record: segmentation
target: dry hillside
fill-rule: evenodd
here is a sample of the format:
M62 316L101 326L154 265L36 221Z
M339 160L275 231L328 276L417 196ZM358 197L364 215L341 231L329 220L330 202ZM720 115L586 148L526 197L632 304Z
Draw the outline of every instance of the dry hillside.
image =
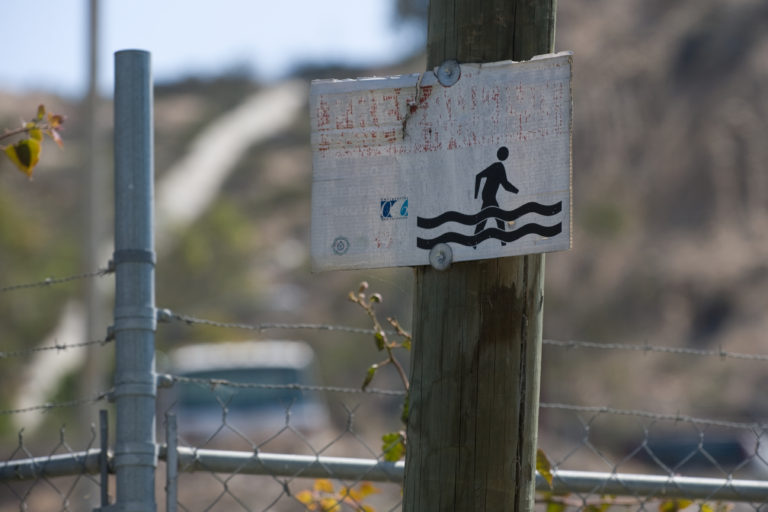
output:
M575 51L574 102L574 249L547 257L546 338L621 343L645 343L767 353L768 253L768 6L763 0L626 0L567 0L559 2L557 49ZM366 325L366 317L346 301L346 293L364 278L384 294L384 309L409 323L411 285L409 269L311 274L307 266L311 167L308 114L286 129L249 149L211 207L158 263L158 305L196 316L239 322L299 321ZM543 400L639 408L730 418L766 417L768 406L758 392L766 382L764 364L598 351L545 348ZM0 169L0 284L22 282L44 275L75 273L81 245L79 206L84 202L78 168L81 128L77 105L63 100L45 99L69 116L63 154L50 146L32 184L4 163ZM160 84L156 96L157 171L159 176L187 151L192 140L211 122L261 87L244 77ZM78 291L76 286L46 295L10 294L0 295L2 350L36 345L54 323L67 296ZM377 356L370 340L330 332L271 332L260 335L310 339L320 351L325 382L354 386ZM161 350L186 341L251 338L254 333L164 325L157 341ZM0 95L0 120L11 122L34 111L38 96L15 98ZM301 77L334 75L338 77L419 71L424 61L417 58L396 69L311 71ZM5 381L15 382L16 369L1 370ZM2 403L7 405L14 386L3 386ZM107 156L111 142L107 136L102 151Z

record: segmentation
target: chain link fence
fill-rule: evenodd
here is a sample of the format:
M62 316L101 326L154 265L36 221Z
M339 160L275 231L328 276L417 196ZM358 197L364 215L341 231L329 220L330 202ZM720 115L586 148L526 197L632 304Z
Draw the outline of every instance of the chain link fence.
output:
M175 375L163 375L159 417L164 419L160 434L158 496L167 497L161 508L180 510L324 510L336 503L351 510L399 510L403 463L387 462L382 452L381 434L395 428L402 392L303 385L198 379ZM552 486L540 477L537 485L541 502L576 508L615 506L642 510L695 499L699 506L714 508L728 503L761 510L768 497L765 425L661 414L643 411L542 402L540 444L552 464ZM3 508L9 510L79 510L74 504L101 494L99 472L109 469L109 454L95 447L99 436L93 427L85 450L75 451L67 440L67 430L61 428L58 441L49 451L35 453L22 431L1 466ZM208 395L215 407L204 412L208 421L186 417L175 394L179 386L191 386ZM237 400L250 390L272 391L276 407L247 418L238 415ZM326 410L311 423L301 418L297 397L318 396ZM107 392L90 399L41 405L36 411L87 405L105 400ZM282 391L296 392L287 404ZM18 414L29 410L12 410L3 414Z
M400 510L404 462L387 461L381 436L398 430L403 391L325 386L296 377L284 382L266 374L231 380L171 372L159 374L157 501L160 510ZM583 510L621 507L630 510L676 510L690 505L706 510L726 509L763 510L768 499L768 455L765 424L577 404L541 402L539 445L549 461L552 481L539 474L536 494L542 506ZM52 447L19 431L13 444L4 440L0 476L0 510L89 510L114 500L113 464L105 411L99 425L78 426L76 434L62 426ZM606 351L613 353L656 354L663 358L697 357L717 359L728 367L748 361L765 364L765 355L674 347L546 340L544 345L555 350ZM263 332L268 329L336 331L351 336L371 336L374 330L319 324L233 324L200 319L161 309L159 319L192 327L202 326ZM58 409L108 407L109 389L91 397L0 411L1 415L46 414ZM40 351L97 350L110 344L111 337L99 340L49 345L0 354L0 362L16 361ZM81 449L73 448L72 437L82 441L85 430L88 434ZM186 406L185 394L199 401L198 408Z

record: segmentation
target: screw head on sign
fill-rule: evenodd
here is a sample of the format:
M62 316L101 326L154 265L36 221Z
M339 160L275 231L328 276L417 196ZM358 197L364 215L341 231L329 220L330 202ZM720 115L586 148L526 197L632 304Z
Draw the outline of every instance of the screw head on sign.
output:
M438 243L430 250L429 257L430 265L436 270L443 271L449 268L452 262L453 255L451 247L444 243Z
M335 238L333 242L331 247L333 251L336 255L344 255L349 250L350 244L349 240L346 237L340 236Z
M461 73L459 62L454 59L449 59L442 63L437 70L436 75L439 83L445 87L449 87L457 83L460 77Z

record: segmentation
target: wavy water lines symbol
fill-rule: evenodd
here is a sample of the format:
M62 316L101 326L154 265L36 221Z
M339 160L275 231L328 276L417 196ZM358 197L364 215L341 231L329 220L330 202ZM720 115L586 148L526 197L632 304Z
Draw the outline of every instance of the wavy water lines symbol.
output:
M454 243L459 245L475 247L482 242L491 238L501 241L503 245L519 239L527 235L534 234L544 237L552 237L562 233L562 222L547 227L533 221L508 231L498 227L485 229L471 235L450 231L433 238L417 237L417 248L428 250L440 243ZM534 202L529 202L513 210L504 210L496 206L485 208L475 214L465 214L454 211L449 211L432 218L417 217L417 227L424 229L433 229L449 222L470 226L484 225L487 219L493 218L508 222L515 220L527 214L537 214L543 216L554 216L562 211L562 202L546 205Z
M464 214L454 211L449 211L432 218L417 217L417 226L426 229L432 229L441 225L447 222L455 222L466 225L476 225L482 221L491 218L496 218L507 222L515 220L524 215L531 213L535 213L546 216L551 216L561 212L562 208L562 202L555 203L551 205L544 205L534 202L529 202L513 210L506 211L496 206L485 208L475 214Z
M465 235L453 232L448 232L432 239L417 238L417 247L428 250L440 243L445 243L452 242L460 245L469 246L476 246L481 242L490 238L494 238L506 243L512 242L528 234L535 234L546 237L552 237L562 232L562 223L558 223L552 226L544 226L534 223L530 223L511 231L502 231L497 228L490 228L482 231L475 235Z

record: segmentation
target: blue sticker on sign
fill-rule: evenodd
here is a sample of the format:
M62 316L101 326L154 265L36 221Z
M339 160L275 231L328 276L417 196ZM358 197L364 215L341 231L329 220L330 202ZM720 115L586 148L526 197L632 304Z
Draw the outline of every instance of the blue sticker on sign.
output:
M393 198L384 198L380 200L380 216L381 220L386 220L403 219L408 217L408 198L404 196L403 197Z

